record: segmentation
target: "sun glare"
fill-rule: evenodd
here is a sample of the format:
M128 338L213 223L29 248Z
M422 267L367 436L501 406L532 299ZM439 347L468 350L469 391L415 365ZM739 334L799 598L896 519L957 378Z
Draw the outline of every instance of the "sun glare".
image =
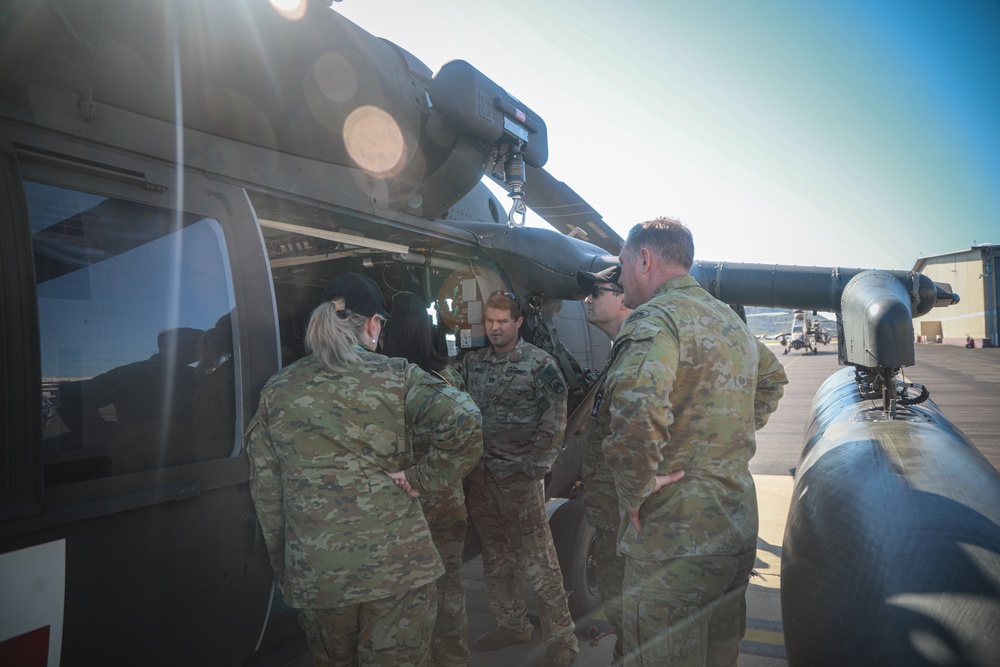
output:
M402 166L405 153L405 144L402 132L393 118L384 110L371 106L363 106L351 112L344 124L343 135L345 144L350 155L363 169L377 176L388 177L394 175Z
M342 104L350 101L358 92L358 79L354 68L344 56L334 52L330 52L323 55L316 61L313 72L316 83L322 93L329 99L335 103Z
M307 0L270 0L270 4L280 15L289 20L296 21L302 19L305 15L307 7Z

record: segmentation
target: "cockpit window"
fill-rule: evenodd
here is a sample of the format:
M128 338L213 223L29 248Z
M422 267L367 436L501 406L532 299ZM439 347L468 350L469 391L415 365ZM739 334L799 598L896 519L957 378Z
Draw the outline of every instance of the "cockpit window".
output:
M26 181L25 188L30 218L39 312L43 407L43 438L46 484L57 484L231 456L236 450L233 295L224 237L219 221L178 211Z

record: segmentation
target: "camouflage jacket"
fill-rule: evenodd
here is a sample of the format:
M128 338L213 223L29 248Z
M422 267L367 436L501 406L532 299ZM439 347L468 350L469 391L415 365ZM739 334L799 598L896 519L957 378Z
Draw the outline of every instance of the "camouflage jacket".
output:
M621 523L619 503L613 476L602 451L602 443L610 434L610 401L604 400L603 386L599 388L603 400L596 407L596 415L588 432L581 471L584 484L587 521L591 526L608 530L617 530ZM783 366L776 356L761 342L757 341L759 363L754 401L755 429L759 430L765 426L771 413L775 410L788 381Z
M757 339L758 359L758 367L756 387L754 398L754 418L756 431L764 428L771 414L775 411L784 391L784 386L789 382L784 367L778 359L765 344Z
M465 382L460 370L456 366L450 365L446 365L441 371L432 373L440 377L452 386L461 391L466 392Z
M462 478L443 489L433 493L422 493L419 498L420 503L429 522L433 525L432 516L441 513L447 513L454 508L465 505L465 495ZM441 371L431 372L430 375L440 378L456 389L465 393L465 385L460 373L455 367L450 365L444 367ZM428 433L421 437L414 438L413 445L414 453L418 461L430 451L434 444ZM470 402L472 397L467 397Z
M321 608L347 605L384 598L433 581L444 572L418 501L396 486L386 472L407 468L407 479L422 492L437 492L460 479L475 463L483 452L480 414L469 397L403 359L392 359L364 350L360 362L347 365L342 372L330 372L311 354L272 376L262 391L259 408L248 430L247 452L251 463L251 490L273 567L287 603L298 608ZM412 440L424 438L433 444L413 468Z
M585 443L581 471L584 493L586 515L588 523L595 528L610 530L617 530L621 524L621 517L618 498L613 475L603 454L602 444L610 433L610 416L609 409L610 401L604 399L603 386L600 390L600 403L595 402L596 417L592 417L591 426Z
M755 451L755 414L770 414L782 392L770 358L763 365L771 377L760 397L767 405L758 407L755 398L761 360L757 341L733 310L707 293L691 276L680 276L663 283L651 299L637 308L626 320L612 349L597 421L608 423L601 447L614 479L622 515L619 532L621 552L640 559L661 560L679 556L736 554L755 548L758 528L756 492L748 464ZM651 495L655 475L684 470L687 476ZM625 507L640 507L641 533L637 533L623 512Z
M543 479L558 455L563 442L567 413L567 399L566 386L555 359L548 353L520 339L508 354L498 356L488 347L468 353L462 358L461 371L467 389L482 412L484 437L484 457L490 470L501 479L520 472L533 479Z

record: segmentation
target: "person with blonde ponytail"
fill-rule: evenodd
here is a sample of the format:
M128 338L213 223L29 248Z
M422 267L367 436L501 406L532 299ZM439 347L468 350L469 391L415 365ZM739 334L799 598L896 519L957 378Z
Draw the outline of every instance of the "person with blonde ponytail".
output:
M435 581L445 572L417 497L442 491L461 479L482 455L481 415L469 396L404 359L387 357L373 352L390 315L384 311L382 294L373 280L356 273L343 273L327 284L322 302L311 315L306 334L307 355L273 376L263 388L258 410L249 428L247 450L251 463L251 490L278 585L286 602L298 610L316 665L424 665L428 662L437 602ZM414 457L413 442L431 443L420 458Z

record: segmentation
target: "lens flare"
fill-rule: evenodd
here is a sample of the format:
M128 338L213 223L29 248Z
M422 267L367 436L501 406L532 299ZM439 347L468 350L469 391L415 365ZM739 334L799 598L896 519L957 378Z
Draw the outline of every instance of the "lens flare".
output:
M378 176L387 177L395 175L403 165L405 153L405 144L403 134L394 119L384 110L371 106L363 106L353 111L346 119L343 132L344 143L353 160L366 171Z
M305 15L307 8L307 0L269 0L272 7L283 17L288 20L296 21L302 19Z
M313 69L313 74L317 86L322 93L332 101L339 104L350 101L356 94L358 90L358 79L355 69L347 59L339 54L330 52L323 55L316 62Z

